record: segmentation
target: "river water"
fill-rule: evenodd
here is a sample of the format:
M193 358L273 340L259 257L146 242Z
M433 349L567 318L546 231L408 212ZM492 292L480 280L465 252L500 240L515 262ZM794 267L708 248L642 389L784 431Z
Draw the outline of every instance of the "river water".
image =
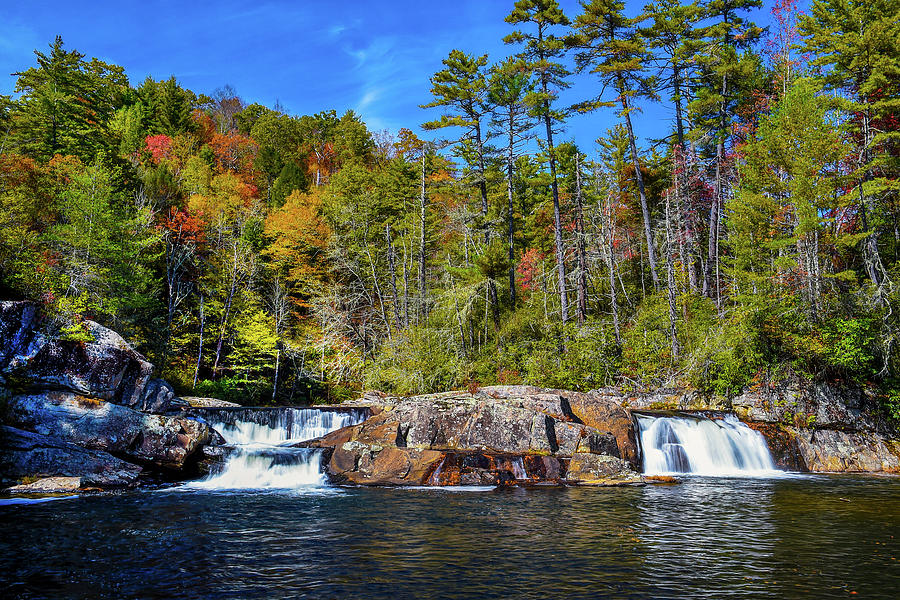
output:
M688 478L681 484L628 488L552 488L477 490L318 487L291 491L213 491L183 488L108 496L86 496L41 503L0 506L0 589L2 598L194 598L237 599L266 598L463 598L898 598L900 590L900 478L811 475L774 478Z

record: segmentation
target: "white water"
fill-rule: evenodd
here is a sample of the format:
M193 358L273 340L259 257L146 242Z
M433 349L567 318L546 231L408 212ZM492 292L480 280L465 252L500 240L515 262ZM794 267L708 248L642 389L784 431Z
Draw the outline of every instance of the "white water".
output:
M644 472L651 475L687 473L701 475L726 476L769 476L782 473L775 466L763 436L742 423L733 415L728 415L721 419L711 419L703 417L658 417L647 415L637 415L643 459Z
M511 462L512 470L514 477L518 480L523 480L528 479L528 476L524 466L523 461L521 457L515 457Z
M321 467L322 450L311 448L294 448L291 444L316 438L343 427L361 422L365 418L362 411L340 412L315 409L282 409L223 411L208 411L205 417L234 449L228 457L221 470L202 480L187 485L192 488L214 490L259 489L307 489L325 486L327 482Z

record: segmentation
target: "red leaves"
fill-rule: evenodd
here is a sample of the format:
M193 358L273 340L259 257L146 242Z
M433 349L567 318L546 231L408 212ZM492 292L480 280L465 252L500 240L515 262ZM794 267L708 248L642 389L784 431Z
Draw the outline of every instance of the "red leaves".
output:
M147 150L151 155L153 162L158 165L162 160L171 158L172 144L172 140L169 136L162 134L157 135L148 135L145 139L145 145Z
M197 246L202 245L205 241L205 223L202 218L202 213L196 213L189 210L178 210L173 207L166 216L160 220L159 227L168 232L180 243L192 243Z
M525 252L516 268L519 283L522 289L528 291L534 291L538 285L536 279L542 268L546 255L535 248L531 248Z
M258 150L258 144L250 137L234 132L224 134L214 133L208 143L215 157L217 169L220 173L231 172L235 173L246 183L250 183L253 179L253 163Z

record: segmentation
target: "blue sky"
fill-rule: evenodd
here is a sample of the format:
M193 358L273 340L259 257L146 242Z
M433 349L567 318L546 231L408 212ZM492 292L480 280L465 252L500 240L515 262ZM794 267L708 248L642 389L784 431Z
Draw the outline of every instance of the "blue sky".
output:
M503 20L512 8L513 0L455 0L440 2L421 0L306 0L257 2L222 0L217 2L163 1L86 3L35 0L31 2L3 2L0 12L0 73L7 74L35 65L33 49L45 49L58 33L68 48L123 66L134 86L150 75L159 80L172 75L196 93L209 93L230 83L245 101L273 106L277 100L292 114L309 114L329 109L359 112L371 130L413 128L438 114L417 107L430 100L429 76L442 67L441 61L454 47L470 53L488 53L492 61L502 59L515 49L504 45L501 38L514 29ZM572 119L560 139L573 139L590 153L594 148L593 141L616 122L612 109ZM648 106L635 122L640 135L657 137L668 129L673 112L662 106ZM597 93L596 82L587 76L575 78L563 101L572 103ZM12 94L16 78L0 75L0 93ZM559 1L570 19L580 11L577 0ZM767 0L756 20L767 24L771 0ZM626 0L630 14L636 14L645 1Z

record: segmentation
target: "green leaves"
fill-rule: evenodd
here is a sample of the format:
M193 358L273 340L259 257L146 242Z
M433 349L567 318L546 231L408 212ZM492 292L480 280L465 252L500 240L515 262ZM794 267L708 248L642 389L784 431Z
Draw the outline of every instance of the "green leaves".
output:
M47 54L35 50L38 65L17 74L16 92L22 94L12 112L12 141L21 153L46 161L56 154L75 155L86 161L93 160L98 152L109 150L112 142L106 126L114 111L121 106L128 83L121 67L106 64L96 59L86 62L82 53L64 50L62 38L57 37Z

